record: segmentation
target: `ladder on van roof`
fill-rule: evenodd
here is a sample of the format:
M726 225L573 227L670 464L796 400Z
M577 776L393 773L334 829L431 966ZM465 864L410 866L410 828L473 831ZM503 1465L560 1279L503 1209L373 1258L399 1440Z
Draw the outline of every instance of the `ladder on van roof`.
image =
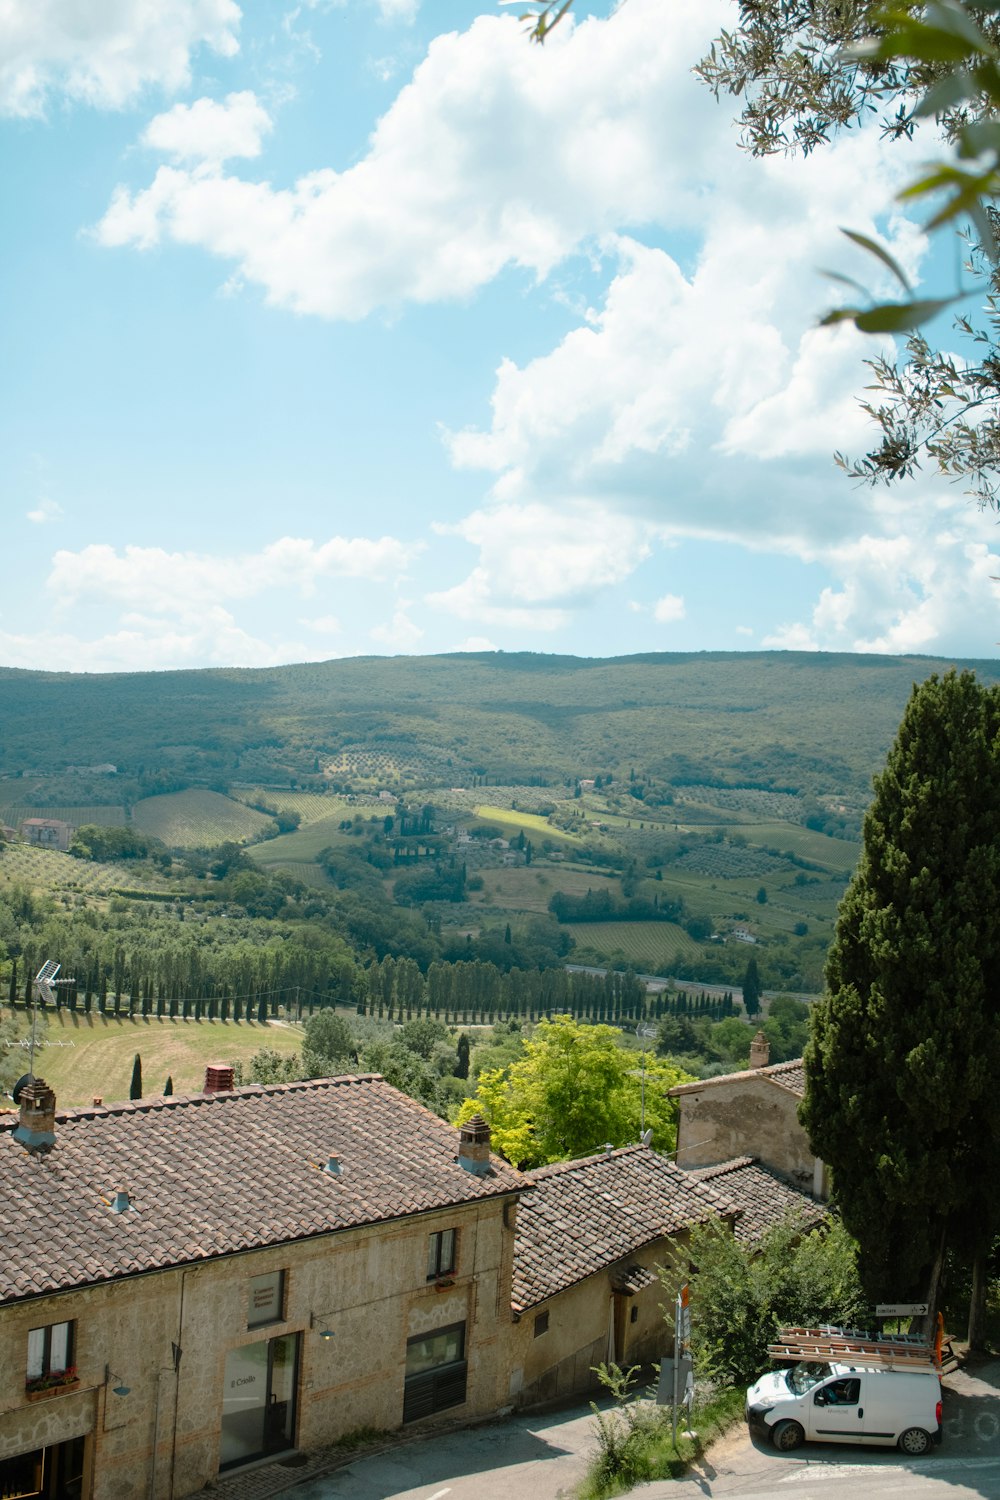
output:
M772 1359L862 1365L867 1367L889 1369L919 1369L935 1366L933 1348L917 1335L891 1335L875 1339L855 1331L832 1328L808 1329L790 1327L779 1330L776 1341L768 1347L768 1354Z

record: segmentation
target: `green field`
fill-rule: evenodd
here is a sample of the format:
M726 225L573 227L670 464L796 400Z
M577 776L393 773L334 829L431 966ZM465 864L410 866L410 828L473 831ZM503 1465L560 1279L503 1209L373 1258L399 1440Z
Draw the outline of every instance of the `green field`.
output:
M573 956L574 961L579 961L579 950L589 950L609 961L620 957L638 969L655 972L666 967L678 958L696 959L703 950L680 926L666 922L613 922L566 924L566 930L576 939L577 951Z
M369 804L374 807L379 805L376 799L369 798L349 800L335 795L296 791L287 789L257 786L253 787L230 787L230 796L243 804L262 804L275 807L279 812L297 812L301 819L301 826L334 818L341 820L365 809ZM363 808L356 805L360 801L364 803ZM393 811L390 803L386 811Z
M616 878L546 865L541 868L534 865L530 867L520 866L483 870L484 890L477 898L485 903L515 911L546 912L552 895L557 891L576 896L585 896L588 890L609 889L615 897L621 894L620 881Z
M579 836L555 827L544 817L539 815L480 803L475 808L476 817L484 821L524 831L526 835L536 839L547 837L571 843L583 842Z
M747 839L749 843L789 852L797 856L844 874L853 873L860 855L860 844L849 840L834 838L820 832L798 825L782 822L764 822L733 825L723 831L729 834L737 834Z
M48 806L5 803L0 805L0 821L16 828L26 818L41 818L59 820L69 823L75 828L87 824L102 826L124 826L127 821L125 809L122 805L99 804Z
M174 1093L197 1092L202 1088L206 1064L245 1060L264 1047L286 1054L299 1051L303 1035L298 1028L278 1023L234 1022L103 1017L95 1012L89 1016L64 1010L49 1013L44 1046L36 1058L36 1069L54 1089L61 1107L88 1105L97 1096L108 1102L128 1099L135 1052L141 1055L145 1096L161 1094L168 1074L173 1078Z
M345 837L339 825L344 814L311 823L293 833L284 834L255 846L248 851L253 860L264 868L301 864L314 861L321 851Z
M210 847L227 841L244 842L273 824L273 820L258 812L217 792L206 790L189 790L144 799L133 808L133 824L143 832L156 837L170 848L191 848Z

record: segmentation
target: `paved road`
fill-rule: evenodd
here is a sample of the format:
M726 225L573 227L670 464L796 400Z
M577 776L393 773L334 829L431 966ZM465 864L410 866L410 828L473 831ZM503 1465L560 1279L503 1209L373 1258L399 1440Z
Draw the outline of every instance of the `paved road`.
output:
M742 1426L708 1452L687 1478L677 1482L658 1481L635 1490L637 1500L698 1500L705 1497L731 1497L735 1500L960 1500L1000 1500L1000 1361L947 1377L943 1444L925 1459L906 1460L895 1450L811 1444L791 1455L780 1455L768 1446L751 1443ZM593 1448L593 1419L586 1405L559 1413L522 1417L404 1445L296 1487L293 1500L570 1500Z

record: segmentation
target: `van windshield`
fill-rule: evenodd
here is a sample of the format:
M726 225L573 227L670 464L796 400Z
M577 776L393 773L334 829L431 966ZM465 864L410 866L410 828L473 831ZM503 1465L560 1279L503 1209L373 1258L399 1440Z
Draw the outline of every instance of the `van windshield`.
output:
M831 1366L827 1363L803 1362L798 1363L793 1367L785 1372L788 1385L793 1394L801 1396L832 1374Z

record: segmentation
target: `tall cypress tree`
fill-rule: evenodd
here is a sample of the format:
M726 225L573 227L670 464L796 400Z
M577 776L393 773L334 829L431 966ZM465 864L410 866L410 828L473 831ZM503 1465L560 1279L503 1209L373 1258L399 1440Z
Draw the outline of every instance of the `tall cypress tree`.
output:
M129 1096L130 1100L140 1100L142 1097L142 1075L141 1056L137 1052L134 1057L134 1061Z
M759 1013L760 1007L761 989L759 973L756 957L752 956L749 961L742 982L742 989L743 1001L748 1017L754 1017Z
M1000 1226L1000 1114L995 1103L1000 1067L1000 693L983 688L970 673L950 673L915 687L865 820L861 861L841 905L827 970L828 994L814 1007L812 1037L805 1053L807 1084L801 1115L815 1152L829 1164L844 1222L860 1243L862 1272L870 1295L879 1297L928 1299L933 1316L946 1247L978 1263Z

